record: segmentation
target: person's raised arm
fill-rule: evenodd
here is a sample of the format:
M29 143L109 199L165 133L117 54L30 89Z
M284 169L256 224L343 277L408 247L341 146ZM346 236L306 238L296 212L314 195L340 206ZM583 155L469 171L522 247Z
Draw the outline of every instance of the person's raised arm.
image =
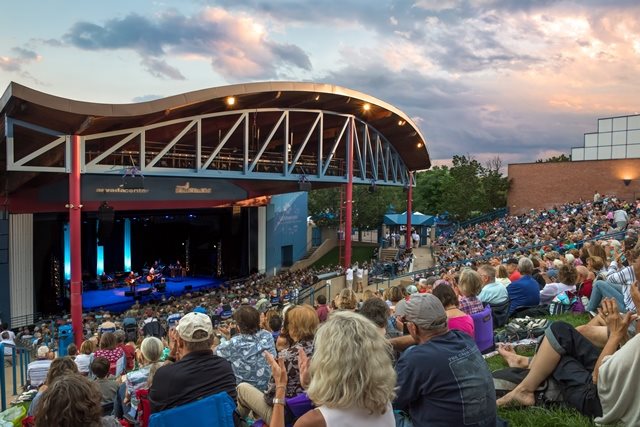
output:
M284 427L285 423L285 397L287 381L287 372L284 363L284 358L278 358L277 361L269 351L264 351L263 355L267 361L271 368L272 375L274 379L276 392L273 401L273 409L269 425L271 427Z
M627 339L628 335L627 329L634 316L631 312L627 312L624 316L621 316L618 309L617 301L613 298L606 298L602 300L601 308L598 309L599 313L606 323L610 334L606 344L601 353L597 361L592 374L593 378L593 382L597 384L600 367L606 357L615 353L623 342Z

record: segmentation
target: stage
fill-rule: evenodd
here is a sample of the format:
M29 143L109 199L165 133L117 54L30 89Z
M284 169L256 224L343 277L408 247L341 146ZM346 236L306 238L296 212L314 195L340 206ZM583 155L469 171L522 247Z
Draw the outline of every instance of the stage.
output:
M166 282L166 288L164 292L153 291L148 293L152 286L148 284L139 284L136 288L136 294L141 303L146 303L152 301L160 301L162 297L179 296L189 292L219 287L224 281L208 277L187 277L179 279L168 279ZM83 292L83 311L103 310L107 310L115 312L121 312L126 310L134 304L134 297L125 295L125 292L129 291L129 286L102 290L91 290Z

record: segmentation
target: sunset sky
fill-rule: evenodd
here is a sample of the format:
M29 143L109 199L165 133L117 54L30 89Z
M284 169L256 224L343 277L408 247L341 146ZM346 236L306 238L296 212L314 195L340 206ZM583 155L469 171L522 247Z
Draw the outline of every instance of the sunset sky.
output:
M312 0L127 1L117 0L94 2L85 1L25 1L4 3L0 23L0 92L11 80L56 95L94 102L131 103L204 88L249 81L295 80L331 83L355 89L392 103L410 115L423 130L433 160L449 160L452 155L469 153L481 161L498 155L506 162L532 162L539 158L569 152L571 146L582 145L582 134L596 130L596 118L640 112L640 2L636 0L585 1L481 0L363 0Z

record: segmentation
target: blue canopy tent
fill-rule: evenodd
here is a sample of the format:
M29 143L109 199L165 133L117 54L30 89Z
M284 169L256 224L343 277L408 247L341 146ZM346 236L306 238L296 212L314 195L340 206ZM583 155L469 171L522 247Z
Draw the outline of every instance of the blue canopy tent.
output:
M412 212L411 219L412 228L415 228L420 236L420 244L424 246L427 242L428 234L428 228L434 226L435 221L435 217L430 215L426 215L419 212ZM401 214L394 214L390 213L385 215L383 220L383 224L392 227L407 226L407 213L405 212Z

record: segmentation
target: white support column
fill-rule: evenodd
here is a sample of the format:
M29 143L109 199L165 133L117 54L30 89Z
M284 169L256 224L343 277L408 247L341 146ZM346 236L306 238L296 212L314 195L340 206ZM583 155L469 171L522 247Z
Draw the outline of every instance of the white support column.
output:
M15 318L21 317L23 319L28 318L32 321L34 310L33 273L33 247L34 243L33 228L33 214L11 214L9 218L9 237L10 241L9 252L10 296L11 303L10 308L10 317ZM6 319L9 324L10 319Z
M257 267L260 273L264 273L266 270L266 230L267 206L259 206L258 209L258 260Z

